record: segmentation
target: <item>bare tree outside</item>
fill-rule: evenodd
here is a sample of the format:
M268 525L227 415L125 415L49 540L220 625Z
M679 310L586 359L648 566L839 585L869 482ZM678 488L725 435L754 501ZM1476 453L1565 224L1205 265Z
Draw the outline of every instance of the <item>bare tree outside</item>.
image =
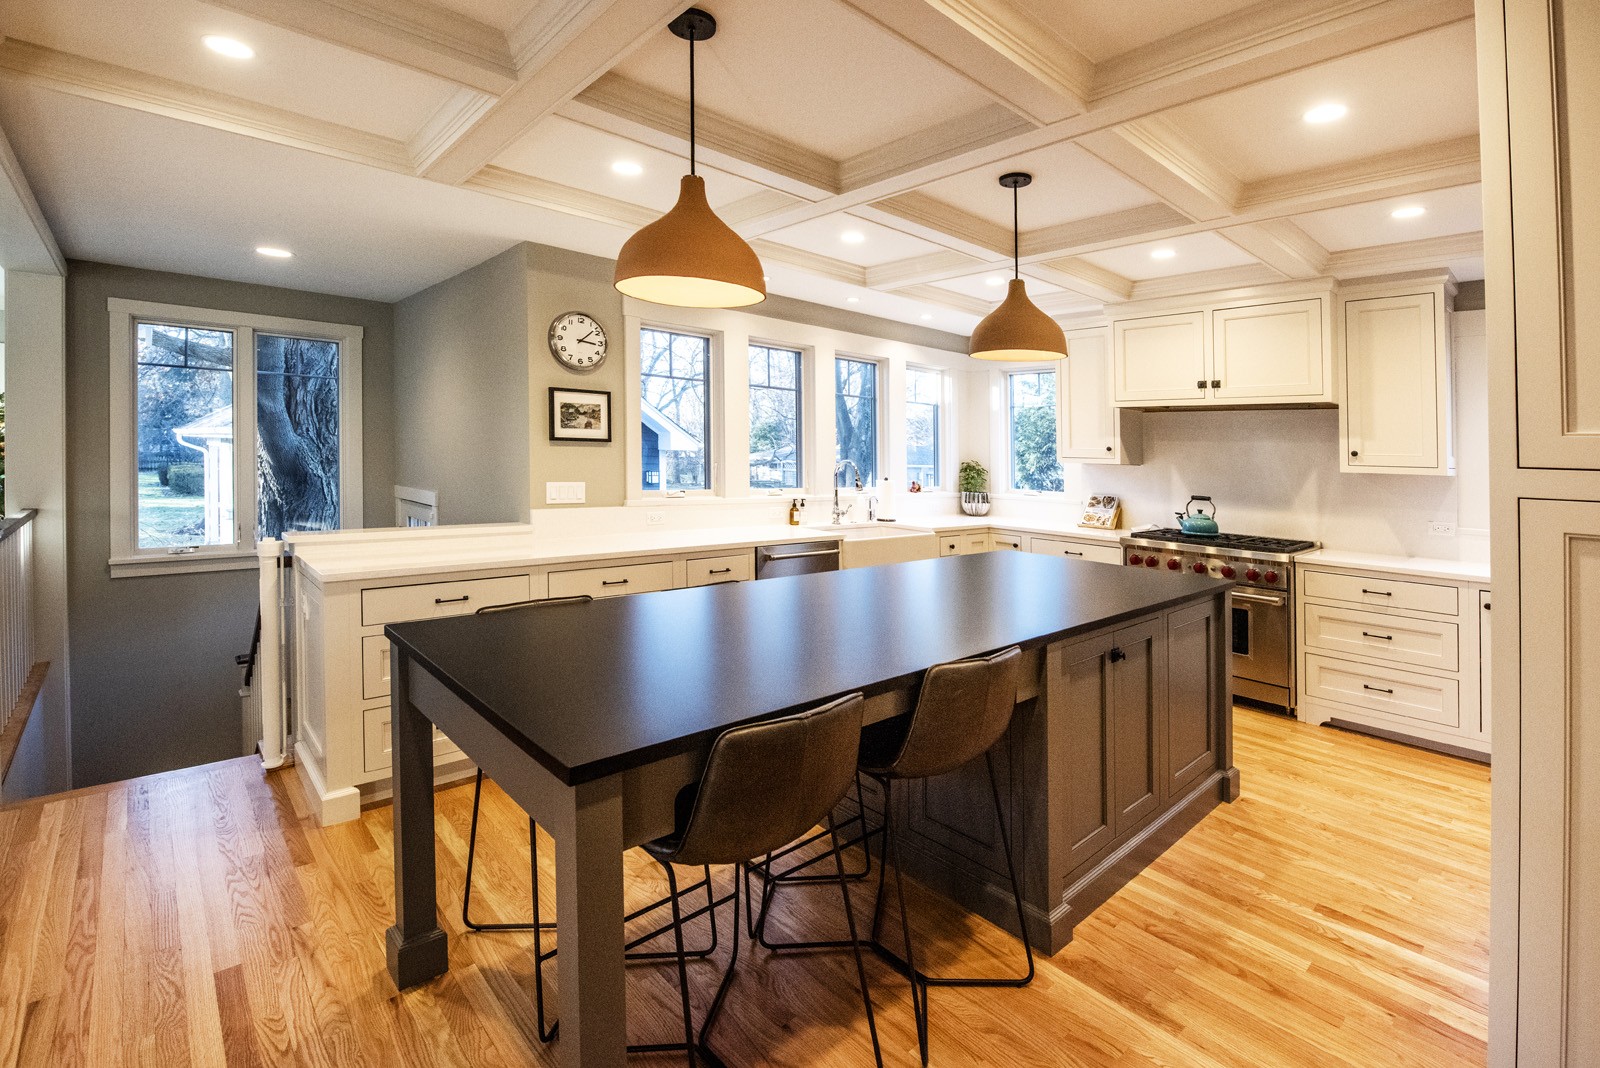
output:
M803 483L801 455L801 377L802 353L794 350L753 345L749 349L750 401L750 484L752 488L798 489Z
M875 483L877 477L878 429L878 365L869 361L840 357L836 361L836 459L854 462L864 483L868 485Z

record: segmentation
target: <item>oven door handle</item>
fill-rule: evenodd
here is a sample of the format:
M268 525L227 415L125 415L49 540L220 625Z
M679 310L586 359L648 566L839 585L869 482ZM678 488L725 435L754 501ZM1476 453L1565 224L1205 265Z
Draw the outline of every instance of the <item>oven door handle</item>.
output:
M1286 603L1284 598L1250 593L1236 590L1231 593L1232 600L1278 607L1282 607Z

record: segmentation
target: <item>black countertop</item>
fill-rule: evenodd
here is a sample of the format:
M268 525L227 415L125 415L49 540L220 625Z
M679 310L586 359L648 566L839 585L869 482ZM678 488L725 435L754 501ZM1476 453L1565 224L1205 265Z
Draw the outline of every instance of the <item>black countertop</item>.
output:
M785 578L632 595L573 605L553 605L486 615L392 624L384 629L389 638L518 746L567 784L581 783L702 746L730 726L812 706L857 689L869 696L909 686L933 664L987 653L1014 644L1029 649L1217 593L1233 584L1215 579L1005 551Z

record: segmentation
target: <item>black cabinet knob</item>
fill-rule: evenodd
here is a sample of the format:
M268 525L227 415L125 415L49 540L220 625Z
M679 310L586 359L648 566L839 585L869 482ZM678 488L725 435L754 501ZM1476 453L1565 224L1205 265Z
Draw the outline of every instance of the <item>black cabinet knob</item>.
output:
M1355 450L1350 451L1350 457L1354 458L1359 456L1359 452Z
M1112 663L1120 662L1126 659L1126 654L1120 648L1114 647L1109 651L1108 658Z

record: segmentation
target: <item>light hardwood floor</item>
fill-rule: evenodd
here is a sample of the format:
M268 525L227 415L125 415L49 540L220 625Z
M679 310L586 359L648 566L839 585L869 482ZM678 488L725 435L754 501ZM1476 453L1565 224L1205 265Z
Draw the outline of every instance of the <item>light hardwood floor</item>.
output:
M1469 763L1240 709L1235 726L1244 796L1217 811L1077 928L1076 939L1024 990L933 990L933 1065L1256 1066L1442 1066L1485 1062L1487 979L1488 769ZM358 822L322 829L307 819L290 771L263 776L255 760L239 760L72 793L0 811L0 1064L67 1066L507 1065L555 1063L533 1036L531 951L527 935L463 933L458 909L471 783L439 793L441 914L451 942L452 972L427 986L397 996L384 969L383 930L391 921L391 810L375 806ZM849 1065L872 1063L846 954L775 957L746 949L716 1044L730 1064ZM513 920L527 908L526 821L502 793L488 791L476 885L483 915ZM911 906L934 965L1005 969L1017 945L996 930L919 893ZM630 968L630 1026L633 1040L671 1040L676 1007L668 968ZM887 1064L917 1064L909 997L895 974L869 960ZM840 922L833 890L796 890L778 917L817 938ZM630 893L642 901L662 890L649 862L630 855ZM715 968L692 967L697 1013L703 1011ZM544 871L541 888L554 901L553 872Z

